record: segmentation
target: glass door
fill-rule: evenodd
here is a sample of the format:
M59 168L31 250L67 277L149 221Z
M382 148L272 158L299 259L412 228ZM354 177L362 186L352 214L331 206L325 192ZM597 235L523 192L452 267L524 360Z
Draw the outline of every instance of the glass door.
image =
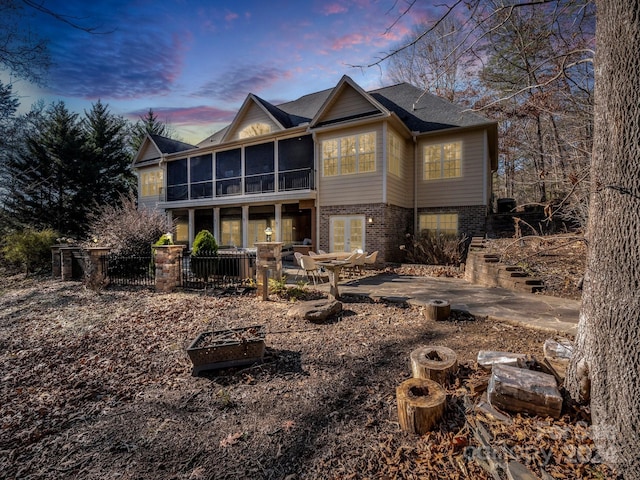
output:
M364 216L335 216L330 218L330 247L331 251L340 252L350 252L357 249L364 251L365 241L365 220Z

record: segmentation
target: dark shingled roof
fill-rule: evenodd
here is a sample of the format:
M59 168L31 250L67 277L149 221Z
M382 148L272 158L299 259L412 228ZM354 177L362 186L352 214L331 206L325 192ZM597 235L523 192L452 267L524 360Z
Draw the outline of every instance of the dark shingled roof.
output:
M153 134L149 134L151 138L158 148L160 149L161 153L168 154L175 153L196 148L196 146L192 145L176 140L171 139L161 136Z
M470 127L493 123L492 121L435 95L428 93L408 83L401 83L395 85L374 90L367 93L385 108L394 113L403 121L410 131L422 133L457 127ZM334 90L333 88L302 96L295 100L277 105L272 104L254 95L252 96L282 125L286 128L292 128L310 122L316 115ZM200 147L220 143L228 127L212 135L199 144Z
M407 83L403 83L396 85L382 88L368 93L383 106L398 115L411 131L426 132L455 127L467 127L491 123L491 121L458 105L452 103L442 98L429 93L425 93L420 89Z

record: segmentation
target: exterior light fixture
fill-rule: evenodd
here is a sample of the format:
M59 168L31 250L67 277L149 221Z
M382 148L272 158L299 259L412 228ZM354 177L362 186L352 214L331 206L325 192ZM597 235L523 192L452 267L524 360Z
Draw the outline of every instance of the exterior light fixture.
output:
M271 242L271 236L272 238L273 231L270 226L265 229L266 240L267 242Z
M373 218L371 217L368 218L368 223L371 224L373 224Z

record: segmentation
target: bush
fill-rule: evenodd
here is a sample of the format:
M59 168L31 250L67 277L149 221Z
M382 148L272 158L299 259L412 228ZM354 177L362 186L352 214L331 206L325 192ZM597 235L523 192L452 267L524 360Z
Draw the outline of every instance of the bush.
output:
M164 213L146 208L137 209L136 198L131 192L128 196L121 196L121 206L115 206L108 205L100 208L97 213L90 217L88 246L101 246L110 247L113 254L131 256L149 256L151 246L160 236L173 231L173 226Z
M58 235L55 231L48 229L39 231L27 229L22 231L9 234L5 239L5 245L2 250L5 259L11 263L22 268L28 273L50 270L51 266L51 248L56 242Z
M164 234L160 236L160 237L154 244L154 246L159 246L174 245L171 234Z
M217 242L215 238L211 232L207 230L202 230L195 237L192 249L191 255L194 256L204 255L205 256L213 256L217 255L218 250L218 246Z
M194 240L191 255L190 266L193 273L196 277L208 282L209 278L217 273L218 265L218 257L217 259L218 246L217 242L211 232L207 230L201 230L196 236Z
M437 234L424 230L417 239L411 234L406 235L408 241L400 248L405 251L407 261L411 263L434 265L458 265L464 261L466 254L468 239L465 234L460 238L454 235Z

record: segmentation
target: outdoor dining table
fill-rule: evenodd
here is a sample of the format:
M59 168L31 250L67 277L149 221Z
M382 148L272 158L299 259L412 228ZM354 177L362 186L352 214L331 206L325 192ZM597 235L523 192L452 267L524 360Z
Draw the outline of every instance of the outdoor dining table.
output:
M331 253L317 254L312 257L316 262L323 261L339 260L343 260L347 258L353 254L350 252L329 252Z
M316 265L321 266L329 272L329 283L330 287L329 298L332 299L339 299L339 294L338 283L340 276L340 270L345 266L350 265L350 262L342 260L327 260L323 261L316 261Z

